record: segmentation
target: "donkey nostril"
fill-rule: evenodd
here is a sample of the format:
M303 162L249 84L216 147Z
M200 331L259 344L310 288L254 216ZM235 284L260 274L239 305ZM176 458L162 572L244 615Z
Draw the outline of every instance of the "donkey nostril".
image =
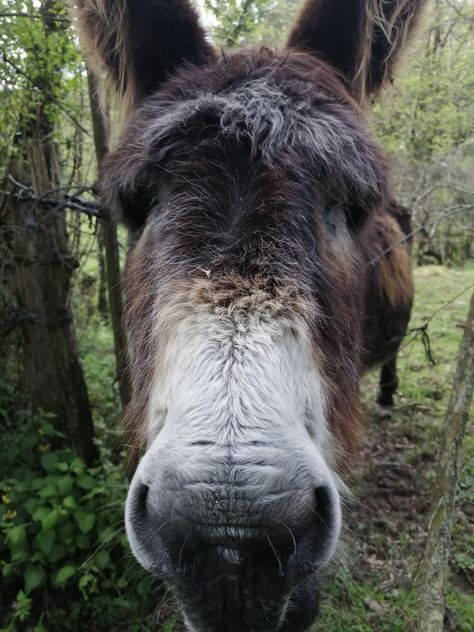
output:
M329 489L323 486L315 489L315 509L316 513L321 515L321 519L325 515L330 513L331 507L331 497Z
M149 490L148 486L144 484L139 484L135 491L133 502L133 510L136 515L142 517L147 514L147 501Z
M326 487L321 487L315 488L315 500L314 517L316 521L317 528L320 534L322 542L329 537L331 531L334 527L334 519L333 502L330 490Z
M297 542L296 550L292 560L292 568L296 575L304 576L312 573L325 564L332 556L339 532L339 516L337 492L326 486L322 486L314 489L314 503L308 518L307 529L300 541Z

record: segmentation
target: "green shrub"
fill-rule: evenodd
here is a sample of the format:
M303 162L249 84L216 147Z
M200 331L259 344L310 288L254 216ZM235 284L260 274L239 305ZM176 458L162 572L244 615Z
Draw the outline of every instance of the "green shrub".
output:
M58 437L46 414L33 422L27 422L14 433L8 433L0 450L0 566L2 585L0 605L5 631L21 630L106 630L131 629L147 629L144 622L153 600L149 598L151 590L156 602L156 591L150 584L150 579L142 573L133 580L133 586L127 586L131 573L137 575L137 565L132 559L123 529L123 506L127 482L123 470L113 463L108 452L102 447L101 464L89 469L70 449L54 448ZM134 627L133 620L139 621L138 627Z

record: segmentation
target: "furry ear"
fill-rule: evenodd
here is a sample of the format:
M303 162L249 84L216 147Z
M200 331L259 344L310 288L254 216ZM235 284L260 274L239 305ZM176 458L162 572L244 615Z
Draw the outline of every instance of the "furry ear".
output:
M395 68L402 52L415 29L427 0L307 0L300 16L292 30L288 42L288 47L310 52L330 64L342 74L352 96L361 103L377 95L384 84L392 80Z
M199 23L197 15L189 0L69 0L74 4L81 39L87 60L93 72L100 77L105 73L116 92L124 114L129 115L136 107L139 101L157 89L166 78L176 72L179 66L186 63L198 65L204 64L214 57L214 53Z

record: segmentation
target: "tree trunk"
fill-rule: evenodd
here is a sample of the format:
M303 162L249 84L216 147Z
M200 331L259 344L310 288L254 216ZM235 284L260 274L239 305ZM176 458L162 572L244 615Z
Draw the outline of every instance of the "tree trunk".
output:
M130 398L130 384L127 359L126 339L122 324L122 313L123 309L122 296L119 244L116 225L110 222L104 222L101 227L101 233L105 250L108 292L110 311L113 332L118 382L122 405L124 409ZM106 122L101 110L98 97L97 83L92 73L88 72L88 82L96 157L99 172L104 158L108 151L108 134Z
M90 465L95 459L98 452L93 442L94 430L89 399L83 374L79 360L70 306L72 274L76 263L70 251L64 210L52 211L41 204L12 196L9 206L9 215L14 234L13 253L15 264L12 287L18 309L28 317L23 322L23 366L32 414L41 409L56 416L53 423L65 437L65 441ZM50 116L55 78L50 75L62 71L57 66L47 71L45 67L37 76L37 82L42 89L31 106L30 115L23 124L18 137L21 146L20 157L12 166L12 173L19 180L30 183L38 196L57 190L60 182L59 156L57 147L53 140L53 123ZM42 4L42 11L45 39L58 27L54 19L57 10L62 10L61 5L50 0ZM37 61L32 58L31 66Z
M442 632L445 608L445 587L448 564L448 557L458 475L461 448L473 395L474 375L474 293L471 298L469 313L466 321L444 429L444 439L438 459L437 475L434 490L433 504L421 575L421 603L419 632Z

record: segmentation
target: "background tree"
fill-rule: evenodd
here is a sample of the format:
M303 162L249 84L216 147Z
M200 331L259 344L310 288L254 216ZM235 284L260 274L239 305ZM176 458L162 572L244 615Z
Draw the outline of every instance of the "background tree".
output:
M120 310L119 273L127 242L125 230L109 226L97 198L97 167L109 141L69 19L58 0L3 0L0 7L0 620L5 631L65 632L69 630L183 632L166 595L133 563L123 531L123 505L127 482L120 416L126 393L119 375L121 354L115 327ZM404 344L400 363L401 393L391 423L379 421L371 405L377 380L368 374L364 382L367 433L360 464L354 473L362 504L349 512L351 554L346 567L333 570L326 581L320 624L326 631L388 629L394 632L416 629L419 617L419 583L414 580L425 540L430 496L435 478L434 457L440 445L452 379L473 272L474 180L474 73L473 0L436 0L407 66L373 114L377 133L395 166L395 183L401 200L414 211L416 264L437 264L415 266L417 294L411 332ZM276 49L282 42L299 4L298 0L198 0L217 48L267 45ZM474 464L467 458L461 460L446 588L445 628L452 632L472 632L474 569ZM80 357L95 423L95 441L100 457L90 468L67 447L74 442L64 416L55 407L74 379ZM428 364L417 326L429 334L437 365ZM42 411L30 415L31 395L38 388L43 394ZM112 265L106 266L105 231L112 237ZM465 455L474 451L473 435L465 434ZM54 368L53 378L45 380L46 362ZM45 320L30 320L45 309ZM91 418L78 414L81 424ZM85 431L88 445L93 431ZM56 428L49 422L53 410Z
M419 43L401 82L397 81L393 92L375 109L375 121L378 135L396 162L396 184L402 201L412 210L416 233L415 250L419 262L430 260L440 262L454 261L461 262L472 256L471 247L474 234L474 185L472 175L474 171L474 103L472 96L474 89L474 4L469 0L434 0Z
M28 31L23 50L12 47L3 51L4 60L14 72L14 89L20 92L19 99L20 110L13 140L14 150L10 155L8 171L9 193L4 209L11 238L11 271L9 279L14 306L10 305L10 318L17 318L21 329L23 372L29 408L32 412L41 409L55 415L55 425L65 436L67 441L87 463L92 463L97 454L93 441L94 433L90 404L76 344L71 307L71 280L77 262L70 249L65 214L61 206L63 178L60 150L55 133L57 105L68 55L71 55L69 25L64 4L55 0L43 0L32 29ZM38 201L21 198L19 185L26 184ZM41 197L50 197L58 202L57 209L47 209L41 201Z
M122 326L122 313L123 309L119 239L116 225L106 220L101 227L100 235L102 239L105 253L105 266L111 321L114 339L114 344L121 403L124 408L130 399L130 382L128 370L125 332ZM109 133L107 121L104 113L101 109L99 95L99 89L93 74L87 71L88 85L97 169L99 173L102 162L109 150Z
M450 543L460 466L460 456L473 396L474 382L474 292L470 301L470 308L464 327L464 332L456 368L451 395L446 418L443 441L438 458L438 469L433 491L432 509L421 576L421 608L419 632L442 632L444 628L446 584Z

